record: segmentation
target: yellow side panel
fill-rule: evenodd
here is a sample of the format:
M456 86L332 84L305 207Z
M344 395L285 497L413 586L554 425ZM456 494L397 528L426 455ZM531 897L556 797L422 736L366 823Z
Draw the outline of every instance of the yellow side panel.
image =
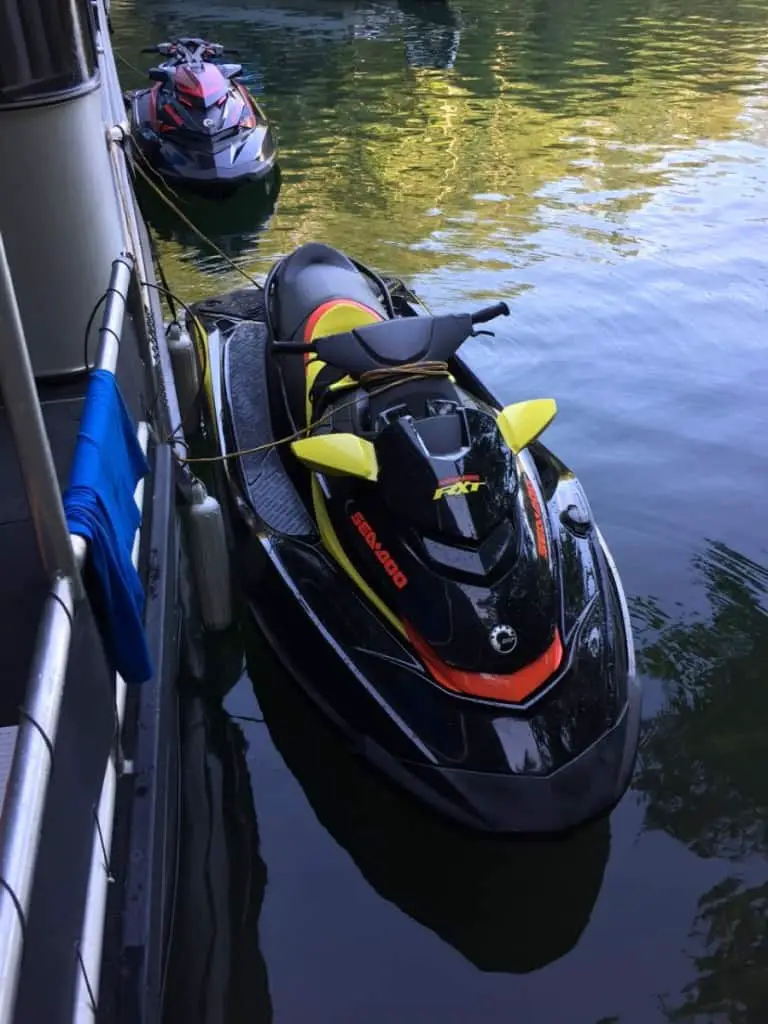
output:
M555 399L547 398L527 401L506 406L497 414L497 424L506 443L513 452L518 453L539 436L554 418L557 412Z
M198 367L204 367L203 378L201 384L201 393L207 404L217 443L219 442L218 417L216 413L217 403L214 393L211 363L211 354L208 333L200 320L196 317L187 316L187 326L197 354ZM186 410L181 410L183 416Z
M405 628L397 617L369 586L356 570L344 551L331 523L323 495L316 477L312 476L312 494L315 517L322 541L325 548L347 574L360 591L398 632L407 637Z
M342 300L320 316L312 329L310 340L351 330L356 327L379 322L382 318L372 311L366 310L356 303L347 303ZM308 424L312 419L312 410L309 394L316 375L325 364L321 362L314 356L310 356L307 366L306 381L306 414Z
M405 629L397 617L371 588L357 571L345 552L333 528L319 483L314 475L311 480L312 495L315 518L324 547L350 578L357 588L392 626L403 636L407 637ZM343 332L371 323L378 322L382 318L355 305L340 303L320 316L312 331L312 339ZM326 447L324 452L311 447L312 442L327 442L334 439L350 437L370 448L370 455L362 454L368 450L360 447L353 459L357 459L359 468L367 467L367 472L373 471L370 456L375 460L375 451L370 443L350 435L337 434L305 439L291 443L296 456L307 462L302 456L323 457L327 465L323 468L326 473L330 450ZM309 393L317 375L325 364L311 355L306 368L306 388L307 422L311 422L312 412ZM339 448L335 453L337 470L340 458L349 459L352 449L344 441L344 455ZM340 389L355 383L348 376L335 385ZM375 480L378 473L378 465L375 461L375 475L365 477Z
M350 387L356 386L357 382L354 378L348 375L333 383L329 387L329 391L334 392L343 390Z
M372 443L351 433L331 433L301 439L291 443L291 449L298 459L311 470L337 475L348 475L375 482L378 477L378 464L375 449Z
M312 386L316 377L325 364L315 357L311 357L306 365L305 380L305 385L306 391L305 395L306 417L307 426L312 423L312 405L310 395Z

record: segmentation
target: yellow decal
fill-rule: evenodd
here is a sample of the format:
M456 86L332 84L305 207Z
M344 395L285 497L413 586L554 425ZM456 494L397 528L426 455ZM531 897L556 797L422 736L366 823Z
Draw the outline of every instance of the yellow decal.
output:
M308 340L314 340L318 338L349 331L355 328L380 321L382 317L373 310L367 308L356 302L345 300L333 300L316 311L320 315L311 319L311 326Z
M378 464L375 449L372 443L351 433L329 433L301 439L291 443L291 450L308 469L333 475L342 475L353 476L370 481L376 481L378 476Z
M516 455L538 437L554 418L557 412L555 399L547 398L522 402L506 406L497 415L497 424L505 442Z
M317 308L307 322L305 330L305 341L312 341L318 338L351 330L356 327L363 326L380 321L382 317L374 311L352 300L332 300ZM305 406L307 422L312 420L312 406L310 395L311 388L317 375L324 365L313 353L305 357L306 372L305 385Z
M485 485L484 481L480 480L479 476L473 474L465 475L445 479L440 482L433 495L433 500L438 500L445 497L463 496L478 491L480 487Z

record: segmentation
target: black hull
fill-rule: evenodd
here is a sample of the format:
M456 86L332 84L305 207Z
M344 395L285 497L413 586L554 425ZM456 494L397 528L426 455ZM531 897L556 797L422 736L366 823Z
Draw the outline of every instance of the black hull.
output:
M340 729L350 749L432 810L476 831L505 834L538 835L567 832L610 811L625 793L633 771L640 718L640 693L636 686L614 727L591 747L549 775L513 774L490 770L490 752L498 749L500 722L518 728L521 717L497 704L458 697L441 691L422 671L417 660L402 646L403 664L362 654L375 649L392 659L398 642L388 628L360 602L341 573L316 549L287 554L285 541L272 536L255 543L249 529L237 554L243 557L242 581L254 618L284 666L323 713ZM411 705L415 687L419 693L421 731L415 730ZM356 645L338 641L341 630L366 638ZM564 680L559 690L574 692L577 687ZM306 570L297 580L297 553ZM314 577L308 574L310 560L317 566ZM547 729L545 711L539 723Z
M212 137L205 145L201 138L182 133L160 134L153 129L148 89L126 94L126 103L130 116L132 141L138 162L145 174L159 176L166 185L174 189L180 187L202 196L217 198L229 196L247 184L266 181L277 167L277 152L271 129L262 124L243 130L237 138L228 137L219 141ZM237 141L237 157L232 157L232 141Z
M189 171L176 171L169 166L155 147L140 146L142 155L139 159L147 162L142 167L151 180L154 175L160 178L165 185L173 189L182 188L187 191L203 197L212 198L224 198L232 195L247 185L266 182L275 172L277 165L276 156L253 165L246 170L233 170L229 167L221 168L214 165L203 171L191 170L192 160L188 160Z

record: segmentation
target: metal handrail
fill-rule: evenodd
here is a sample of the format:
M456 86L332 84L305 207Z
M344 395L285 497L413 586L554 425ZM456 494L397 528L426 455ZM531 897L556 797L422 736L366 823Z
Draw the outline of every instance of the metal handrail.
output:
M0 380L19 457L30 508L51 584L38 632L0 823L0 1024L12 1024L28 913L67 670L74 617L83 592L80 572L88 547L82 537L69 535L58 483L6 256L0 235ZM97 368L115 372L133 266L131 257L123 256L113 262L96 363Z
M146 259L141 227L135 206L131 200L132 192L131 177L124 146L129 130L122 90L107 26L108 3L103 0L91 0L96 15L96 46L105 99L104 107L112 126L107 132L116 196L122 212L125 232L136 262L138 289L145 307L152 308L153 298L150 293L152 266ZM148 364L151 368L153 388L164 396L156 411L161 425L169 435L173 435L174 446L181 457L185 454L183 445L178 438L178 425L182 420L169 354L164 345L154 350L142 317L143 342L148 351Z

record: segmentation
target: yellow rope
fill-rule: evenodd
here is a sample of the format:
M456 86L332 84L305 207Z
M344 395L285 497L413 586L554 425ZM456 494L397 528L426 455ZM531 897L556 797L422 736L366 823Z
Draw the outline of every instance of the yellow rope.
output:
M444 377L449 375L448 363L436 361L431 362L405 364L391 369L369 371L361 375L360 384L364 385L366 381L384 374L398 378L371 390L369 395L377 395L408 381L423 379L431 377ZM230 459L269 450L306 436L338 411L356 403L357 396L332 408L305 427L285 437L251 448L239 450L216 456L198 457L187 457L177 456L179 462L186 464L195 463L209 463L224 462Z
M170 198L166 196L144 170L138 162L132 164L146 182L187 226L219 255L228 265L245 279L252 286L261 287L254 277L244 270L214 242L200 230Z

